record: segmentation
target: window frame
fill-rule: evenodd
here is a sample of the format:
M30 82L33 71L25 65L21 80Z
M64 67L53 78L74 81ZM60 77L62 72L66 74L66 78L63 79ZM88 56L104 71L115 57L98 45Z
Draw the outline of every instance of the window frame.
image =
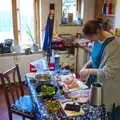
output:
M74 23L65 23L65 24L61 22L63 21L61 21L60 22L60 26L78 26L83 24L84 14L84 0L76 0L77 4L76 9L77 12L77 9L80 14L81 22L80 24ZM62 20L62 1L64 0L61 0L61 19ZM77 5L82 4L79 6ZM83 13L82 14L82 12L83 12ZM83 17L83 18L82 19L82 17Z
M12 0L12 4L11 2L12 6L12 12L13 26L13 32L14 38L16 45L18 45L21 38L21 33L20 35L21 30L19 25L18 22L18 15L20 15L19 10L20 9L18 5L19 0ZM34 17L34 36L35 44L38 44L40 48L41 45L39 44L41 43L40 40L40 13L39 15L40 11L40 0L33 0L33 5L34 9L33 7Z

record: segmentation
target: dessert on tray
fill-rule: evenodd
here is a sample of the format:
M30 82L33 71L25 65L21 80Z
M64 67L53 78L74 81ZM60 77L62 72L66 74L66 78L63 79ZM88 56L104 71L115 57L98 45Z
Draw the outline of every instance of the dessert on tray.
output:
M77 102L83 103L87 103L89 100L89 94L90 90L88 89L87 85L78 79L76 78L75 74L68 74L66 75L61 75L57 77L57 80L60 86L62 86L64 92L67 96L69 98L76 101Z

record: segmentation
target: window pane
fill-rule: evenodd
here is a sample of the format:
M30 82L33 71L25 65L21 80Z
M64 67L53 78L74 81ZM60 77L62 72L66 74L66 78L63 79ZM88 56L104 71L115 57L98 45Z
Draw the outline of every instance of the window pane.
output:
M14 39L13 35L13 31L12 16L12 3L11 5L12 1L13 0L3 0L2 2L1 0L0 7L0 42L4 42L5 39Z
M83 12L83 0L62 0L62 21L60 21L64 24L71 23L76 24L80 24L83 17L82 14L83 15L84 14L80 12ZM82 16L82 18L80 17Z
M34 18L33 14L34 16L33 11L33 0L19 0L19 10L18 12L20 13L19 20L18 22L20 26L19 25L20 33L20 45L28 45L32 44L34 40L33 35L34 37Z

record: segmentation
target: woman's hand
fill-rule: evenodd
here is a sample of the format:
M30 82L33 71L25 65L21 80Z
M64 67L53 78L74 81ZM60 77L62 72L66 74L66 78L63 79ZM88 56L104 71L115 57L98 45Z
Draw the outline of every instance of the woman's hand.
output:
M80 77L80 80L84 82L87 82L88 81L89 73L89 69L82 69L82 71L81 69L79 73Z
M80 80L85 82L89 81L88 80L89 75L97 75L97 69L81 69L79 73L80 77Z

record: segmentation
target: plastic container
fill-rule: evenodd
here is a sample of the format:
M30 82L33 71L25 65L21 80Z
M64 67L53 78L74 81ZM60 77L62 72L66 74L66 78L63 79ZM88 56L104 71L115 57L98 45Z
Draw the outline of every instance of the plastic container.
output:
M48 62L48 66L50 71L54 71L55 69L55 63L51 62Z
M68 93L68 97L69 97L74 100L76 100L76 102L85 103L89 102L90 98L90 89L82 89L84 90L81 89L79 90L74 91L69 94Z
M60 56L59 55L55 55L54 59L55 61L55 70L58 70L60 66Z

